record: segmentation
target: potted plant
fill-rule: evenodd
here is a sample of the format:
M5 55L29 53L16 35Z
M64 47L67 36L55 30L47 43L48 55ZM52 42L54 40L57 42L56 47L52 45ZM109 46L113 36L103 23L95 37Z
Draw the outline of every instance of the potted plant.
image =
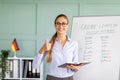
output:
M3 80L4 80L5 76L5 74L7 67L7 62L6 61L9 55L10 51L11 50L1 50L0 59L0 78Z

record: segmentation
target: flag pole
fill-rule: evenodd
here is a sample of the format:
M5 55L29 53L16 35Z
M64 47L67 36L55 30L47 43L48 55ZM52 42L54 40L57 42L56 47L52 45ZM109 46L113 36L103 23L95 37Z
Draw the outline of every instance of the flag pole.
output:
M14 58L17 58L16 53L15 51L14 54Z

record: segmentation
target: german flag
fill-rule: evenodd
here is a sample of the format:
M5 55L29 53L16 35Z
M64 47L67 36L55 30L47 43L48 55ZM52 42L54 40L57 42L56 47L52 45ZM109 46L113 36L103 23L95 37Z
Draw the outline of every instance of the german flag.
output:
M19 49L16 39L14 39L11 44L11 45L12 50L15 54Z

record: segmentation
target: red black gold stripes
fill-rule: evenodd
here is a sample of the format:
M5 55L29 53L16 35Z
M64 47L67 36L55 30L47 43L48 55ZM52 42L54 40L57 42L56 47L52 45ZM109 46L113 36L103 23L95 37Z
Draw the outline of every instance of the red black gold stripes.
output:
M12 50L14 53L18 51L19 49L16 39L15 38L12 42L11 46Z

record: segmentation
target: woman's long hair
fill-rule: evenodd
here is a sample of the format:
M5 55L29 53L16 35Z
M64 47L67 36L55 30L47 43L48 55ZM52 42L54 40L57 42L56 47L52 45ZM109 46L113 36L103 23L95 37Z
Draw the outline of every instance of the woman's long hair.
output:
M51 49L48 51L47 52L46 59L47 63L50 63L52 59L52 50L57 36L57 31L52 37L50 41L51 45ZM67 21L68 23L69 21L66 15L62 14L61 14L57 16L54 22L55 26L56 24L56 22L59 17L64 17Z

